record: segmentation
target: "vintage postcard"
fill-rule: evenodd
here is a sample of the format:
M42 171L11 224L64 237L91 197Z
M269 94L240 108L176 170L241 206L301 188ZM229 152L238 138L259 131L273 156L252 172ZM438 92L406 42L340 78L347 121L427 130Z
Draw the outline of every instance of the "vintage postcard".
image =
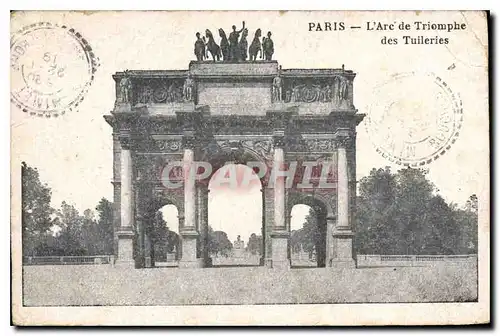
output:
M14 325L428 325L489 323L490 317L490 219L488 41L488 11L197 11L60 12L14 11L10 23L11 170L12 312Z

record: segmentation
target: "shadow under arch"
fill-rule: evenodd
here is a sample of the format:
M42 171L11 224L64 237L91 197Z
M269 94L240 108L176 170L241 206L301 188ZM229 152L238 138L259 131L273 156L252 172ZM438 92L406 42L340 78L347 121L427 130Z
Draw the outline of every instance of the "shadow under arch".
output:
M293 206L302 204L309 206L314 212L316 216L316 228L314 236L315 247L316 253L317 267L326 267L327 259L327 218L333 215L333 210L331 207L329 202L321 195L315 194L314 192L290 190L288 194L287 203L287 216L290 218ZM291 258L291 248L289 248L289 253Z
M138 235L135 240L135 244L139 247L137 251L143 251L144 255L139 257L139 263L143 263L146 268L164 266L177 267L176 263L182 256L182 240L180 236L184 221L184 210L183 189L166 192L158 187L153 189L149 196L142 199L143 205L142 204L143 214L138 229ZM155 254L155 250L158 251L158 246L165 237L163 235L167 234L167 227L163 228L156 222L160 219L157 216L161 209L170 205L175 207L178 219L177 228L177 232L173 231L178 237L178 242L175 247L175 257L167 255L167 260L163 260ZM169 260L172 264L165 265ZM165 225L169 226L168 221ZM157 263L159 261L164 264Z

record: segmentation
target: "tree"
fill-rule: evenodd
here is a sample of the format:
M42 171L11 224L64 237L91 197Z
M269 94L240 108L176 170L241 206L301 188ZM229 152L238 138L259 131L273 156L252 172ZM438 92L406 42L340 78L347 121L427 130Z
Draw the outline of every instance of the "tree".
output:
M56 237L58 242L59 248L66 255L83 255L87 254L86 243L85 239L87 236L85 232L85 228L86 220L84 216L80 216L78 210L73 206L63 201L60 208L57 212L57 216L54 224L60 229Z
M114 240L114 232L113 228L114 218L113 203L106 199L107 198L102 198L96 207L97 214L98 218L97 223L97 230L99 239L96 243L96 249L98 254L108 255L113 254Z
M358 231L356 235L356 243L359 253L368 254L378 251L382 251L389 252L394 244L393 233L396 228L393 219L395 212L396 186L396 180L394 175L390 171L390 167L383 169L372 169L370 175L361 179L359 189L359 196L357 202Z
M465 209L458 209L454 206L447 203L441 196L436 194L436 188L426 177L427 171L421 169L407 168L399 170L396 174L392 174L389 167L383 169L372 169L370 175L361 179L359 186L359 195L357 201L357 218L358 222L355 246L358 253L363 254L452 254L473 253L477 236L477 213L474 217L474 206L477 210L477 197L470 197Z
M477 213L478 211L478 199L476 194L474 194L470 196L466 203L465 210Z
M219 253L227 256L231 250L232 250L233 246L228 237L226 233L222 231L214 231L210 226L208 232L209 233L208 248L210 254L214 254L217 256Z
M50 230L53 225L51 217L54 211L50 205L51 199L51 191L48 186L40 181L38 169L30 167L24 162L22 162L21 172L22 186L22 212L21 216L22 226L23 255L34 255L37 246L43 242L50 234Z
M249 238L247 245L247 250L251 255L261 254L261 251L263 242L262 237L261 235L257 235L254 233L252 233Z
M153 222L152 241L154 248L154 255L156 260L167 260L167 238L168 230L166 221L164 220L162 212L158 211L155 215Z

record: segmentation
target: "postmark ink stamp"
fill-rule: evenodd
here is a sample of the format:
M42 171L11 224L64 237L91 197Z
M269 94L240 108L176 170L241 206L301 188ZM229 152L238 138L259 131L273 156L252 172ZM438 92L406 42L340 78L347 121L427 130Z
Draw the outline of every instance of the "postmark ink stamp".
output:
M388 80L379 85L374 92L373 101L367 117L366 128L370 138L378 153L390 161L400 165L416 167L426 165L437 159L448 151L459 135L463 119L462 102L459 95L452 91L448 83L433 73L408 72L394 75Z
M40 22L26 26L12 35L10 43L11 55L10 59L11 77L11 102L24 112L44 117L55 117L75 109L80 104L93 81L98 64L98 60L87 40L79 33L72 28L47 22Z

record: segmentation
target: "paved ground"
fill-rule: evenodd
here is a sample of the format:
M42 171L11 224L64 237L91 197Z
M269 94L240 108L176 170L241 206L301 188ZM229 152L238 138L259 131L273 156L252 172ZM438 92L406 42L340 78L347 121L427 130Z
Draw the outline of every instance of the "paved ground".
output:
M289 271L278 271L261 267L237 267L198 269L188 269L166 268L125 270L108 265L60 265L56 266L25 266L23 270L24 290L24 305L29 306L80 305L173 305L196 304L266 304L289 303L336 303L359 302L426 302L475 301L477 297L477 275L475 267L466 268L453 266L437 267L368 268L347 270L331 269L293 269Z

